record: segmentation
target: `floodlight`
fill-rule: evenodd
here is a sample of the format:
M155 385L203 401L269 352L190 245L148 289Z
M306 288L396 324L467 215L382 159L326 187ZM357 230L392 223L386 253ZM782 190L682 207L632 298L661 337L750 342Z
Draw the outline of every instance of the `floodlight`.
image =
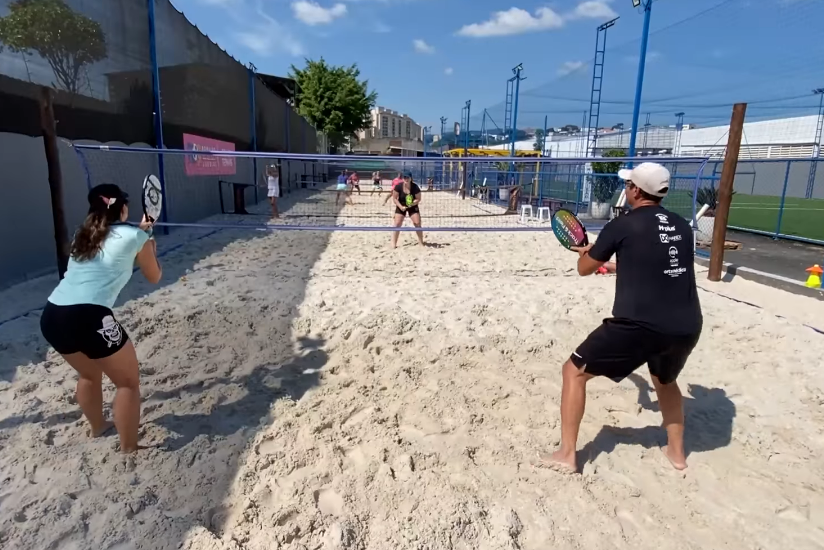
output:
M641 4L641 0L632 0L632 4L634 8L638 8Z

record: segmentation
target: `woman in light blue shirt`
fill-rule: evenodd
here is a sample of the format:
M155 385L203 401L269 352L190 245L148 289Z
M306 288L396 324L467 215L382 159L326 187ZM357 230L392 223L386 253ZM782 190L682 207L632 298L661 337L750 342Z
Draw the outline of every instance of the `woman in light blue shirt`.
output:
M121 453L130 453L138 450L138 434L140 414L139 373L135 349L124 329L115 318L112 308L119 294L131 277L135 260L146 279L158 284L162 273L156 254L155 240L150 239L151 223L144 218L138 228L124 223L128 218L128 196L115 184L102 184L92 189L88 194L89 208L87 217L74 236L68 268L63 279L49 297L41 318L41 331L45 339L80 374L76 389L77 402L90 425L93 438L102 435L115 425L120 438ZM103 417L102 377L104 373L117 387L113 406L114 424Z

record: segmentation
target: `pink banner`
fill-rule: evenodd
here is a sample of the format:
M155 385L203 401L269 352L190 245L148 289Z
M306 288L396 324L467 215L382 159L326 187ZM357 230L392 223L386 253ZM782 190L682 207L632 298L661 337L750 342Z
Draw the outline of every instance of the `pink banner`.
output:
M209 155L187 154L185 158L185 171L188 176L232 175L236 173L235 159L231 157L222 157ZM184 149L188 151L235 151L234 143L183 133Z

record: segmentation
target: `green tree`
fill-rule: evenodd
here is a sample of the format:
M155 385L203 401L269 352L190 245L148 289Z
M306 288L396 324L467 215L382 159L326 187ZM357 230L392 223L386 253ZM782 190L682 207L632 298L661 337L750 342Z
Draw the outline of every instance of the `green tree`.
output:
M96 21L74 11L62 0L15 0L8 5L9 14L0 18L0 52L4 43L12 52L27 54L34 52L47 61L54 73L61 88L72 93L77 93L80 86L80 72L86 66L106 58L106 39L101 27ZM57 88L56 83L51 86Z
M360 72L356 64L346 67L328 65L322 57L319 61L306 59L306 65L302 70L291 65L290 78L296 80L298 112L319 130L327 135L331 145L338 147L355 135L357 131L371 127L371 109L376 105L377 93L368 91L368 80L359 80Z
M616 189L620 188L620 179L615 175L621 168L624 163L620 162L598 162L592 163L593 176L592 193L595 202L605 203L610 201ZM624 150L616 149L604 152L603 156L608 158L625 157L626 153ZM607 174L600 176L596 174Z
M533 151L544 151L545 141L544 131L541 129L537 129L535 133L535 142L533 145Z

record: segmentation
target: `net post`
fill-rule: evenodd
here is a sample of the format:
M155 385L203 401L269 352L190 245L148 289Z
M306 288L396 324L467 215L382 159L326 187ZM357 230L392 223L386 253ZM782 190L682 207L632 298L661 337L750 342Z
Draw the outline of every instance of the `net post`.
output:
M255 66L250 62L247 69L249 80L249 90L251 143L252 151L257 152L258 148L257 149L256 106L255 81ZM256 205L259 201L258 192L258 186L257 157L253 155L253 180L255 201Z
M746 103L738 103L733 106L726 152L719 186L718 201L716 208L708 278L712 282L720 282L723 264L724 248L734 181L738 160L747 105Z
M48 179L51 202L54 240L56 247L56 255L59 278L62 280L67 270L70 247L63 200L63 185L56 131L56 122L54 114L52 89L44 86L40 88L40 122L48 173Z
M774 237L776 240L779 238L785 204L785 200L786 196L791 169L792 161L788 160L786 169L785 176L778 214L776 229Z
M291 130L290 132L291 120L290 122L291 115L289 105L284 101L285 138L286 148L286 153L291 153L291 147L290 138ZM290 186L289 186L291 175L291 163L287 160L285 166L287 174L285 179L285 181L281 172L281 184L285 183L286 193L290 192Z
M155 0L147 0L147 6L149 41L152 82L154 119L155 147L159 151L165 148L163 136L162 117L162 106L160 98L160 81L157 57L155 5ZM158 174L162 190L162 202L161 221L165 223L168 219L168 209L166 195L164 156L158 151ZM163 235L168 235L169 231L168 227L162 226Z

